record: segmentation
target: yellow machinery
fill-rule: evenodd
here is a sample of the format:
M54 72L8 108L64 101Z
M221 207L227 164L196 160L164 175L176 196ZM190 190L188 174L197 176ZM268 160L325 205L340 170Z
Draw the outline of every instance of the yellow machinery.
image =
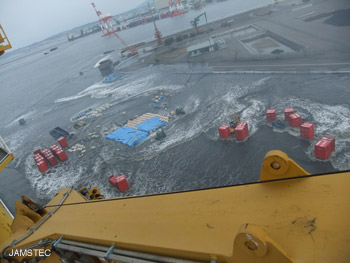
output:
M230 130L231 134L235 132L235 129L238 124L240 121L240 116L236 114L233 116L233 120L229 122Z
M13 219L12 215L8 210L4 203L3 203L0 198L0 242L5 239L9 238L11 236L11 232L9 228L10 225ZM14 159L14 155L10 151L1 136L0 137L0 172L8 165L10 161ZM0 26L0 56L4 54L5 50L10 49L11 45L1 25Z
M11 48L11 45L0 23L0 55L3 55L5 51L6 50Z
M11 153L9 149L5 143L1 136L0 137L0 172L7 166L10 161L14 159L14 157L13 153ZM1 25L0 26L0 56L4 54L5 50L10 49L11 47L11 45Z
M278 263L349 262L350 256L350 200L349 196L350 172L343 172L319 175L310 175L284 153L279 151L270 151L266 155L262 165L259 182L203 190L113 199L96 199L89 200L73 189L62 189L45 207L41 207L26 197L22 197L22 202L17 201L15 218L7 229L11 236L0 243L3 258L1 262L7 262L13 259L20 261L25 258L44 262L68 262L132 262L136 263L157 262L177 262L190 263L197 262Z
M14 159L14 157L13 153L11 153L9 149L5 143L1 136L0 137L0 172L7 166L10 161ZM0 23L0 56L4 54L5 50L10 49L11 47L11 45Z
M0 137L0 173L9 163L9 162L13 160L14 159L14 155L13 155L5 143L1 136Z

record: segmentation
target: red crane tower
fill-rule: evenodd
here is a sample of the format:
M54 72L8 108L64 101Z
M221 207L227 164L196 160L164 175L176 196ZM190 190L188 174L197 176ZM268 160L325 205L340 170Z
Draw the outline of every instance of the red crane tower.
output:
M99 24L101 29L103 33L103 36L107 36L113 34L114 30L113 25L111 19L112 19L111 15L107 14L107 15L102 14L102 12L98 10L97 9L94 3L91 3L99 19Z
M151 12L152 19L154 26L155 32L155 36L157 40L159 46L160 45L163 43L162 36L161 32L158 29L156 25L155 19L154 19L152 10L149 3L148 4L149 8Z
M112 21L111 23L112 16L108 14L107 15L103 15L102 12L97 10L95 4L93 3L91 3L96 13L99 18L99 24L103 33L103 36L107 36L112 34L116 36L121 42L123 45L125 49L129 51L131 55L135 55L138 54L138 50L136 49L134 49L128 46L122 38L118 35L117 34L114 29L113 26Z

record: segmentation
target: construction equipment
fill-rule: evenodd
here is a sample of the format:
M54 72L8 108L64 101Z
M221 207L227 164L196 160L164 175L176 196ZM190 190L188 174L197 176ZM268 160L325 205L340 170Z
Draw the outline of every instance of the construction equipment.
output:
M285 153L278 151L271 151L266 154L261 170L259 182L210 189L144 196L103 199L96 198L96 193L102 198L98 191L84 189L79 193L71 188L60 190L46 206L42 208L27 198L16 202L16 215L6 227L10 238L0 237L0 251L5 263L15 259L24 262L30 262L56 262L86 262L179 262L198 263L202 262L263 263L329 262L346 263L350 256L348 246L349 236L348 230L350 219L350 200L348 196L348 187L350 183L350 172L340 172L331 174L311 175L292 160ZM43 254L28 254L34 248Z
M151 14L154 27L155 31L155 36L157 40L158 44L158 45L162 45L163 41L162 39L162 35L160 31L158 29L156 25L156 24L155 20L153 16L153 12L150 6L149 2L148 1L148 6L150 10Z
M10 49L12 47L0 23L0 56L4 54L5 52L5 50Z
M236 114L233 116L233 120L230 121L229 124L231 134L235 132L235 129L240 121L240 116Z
M195 30L196 28L197 34L199 33L198 26L199 21L201 16L204 16L206 21L206 25L208 23L206 13L205 11L204 13L202 13L198 16L194 18L195 19L191 21L191 25L192 25Z
M92 2L91 4L95 11L99 19L99 25L103 34L103 36L107 36L111 34L113 34L114 30L112 22L112 16L108 14L104 15L101 11L97 10L97 9L94 3Z
M121 42L126 50L127 50L131 53L128 55L132 56L138 54L138 50L127 45L123 39L115 32L112 22L112 18L111 15L107 14L107 15L102 14L102 12L96 9L96 7L94 3L91 3L96 13L99 18L99 24L103 33L103 36L107 36L112 34L118 38Z
M113 30L113 35L114 35L120 40L123 45L125 49L126 50L130 52L129 55L130 56L136 55L138 54L138 50L132 47L128 46L122 38L114 31Z

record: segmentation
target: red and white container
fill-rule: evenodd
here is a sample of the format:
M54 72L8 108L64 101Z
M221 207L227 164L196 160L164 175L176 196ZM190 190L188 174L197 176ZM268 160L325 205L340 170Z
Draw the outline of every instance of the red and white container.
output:
M301 123L300 130L300 136L307 139L312 139L314 136L314 125L315 124L306 122L302 124Z
M285 120L288 121L289 121L289 116L294 113L294 109L291 107L287 108L285 108L284 111Z
M301 116L299 114L293 113L295 114L290 114L288 118L289 118L289 124L293 127L295 128L300 126L302 122Z
M57 159L53 156L53 154L47 149L45 149L41 152L43 153L45 158L49 163L52 166L56 166L58 163Z
M43 160L39 162L38 161L37 166L41 173L43 173L49 169L47 168L49 168L47 163Z
M56 153L57 158L61 161L63 161L67 159L67 157L66 153L62 150L58 150Z
M56 141L58 141L61 146L61 147L65 147L68 146L68 143L65 137L61 137Z
M235 139L239 141L242 141L246 139L248 135L249 131L248 130L248 124L245 122L240 122L235 129Z
M314 149L314 153L316 158L327 160L329 157L331 153L331 141L321 140L317 142Z
M231 133L230 131L230 127L225 125L222 125L222 126L218 128L219 132L219 136L222 138L226 138L230 137Z
M117 188L118 187L117 184L117 176L113 175L109 177L108 180L109 182L112 186Z
M335 150L335 137L327 136L323 136L321 140L328 141L331 143L331 152L334 152Z
M118 177L117 178L117 183L118 187L121 192L125 191L129 189L129 185L127 181L125 176L123 175Z
M268 109L266 112L266 118L268 122L271 122L276 120L276 110L274 109Z

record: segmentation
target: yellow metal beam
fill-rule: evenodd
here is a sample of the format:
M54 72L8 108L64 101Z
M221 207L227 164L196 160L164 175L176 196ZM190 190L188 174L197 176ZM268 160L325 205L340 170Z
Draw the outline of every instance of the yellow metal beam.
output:
M14 159L14 155L11 153L9 154L8 154L1 160L0 161L0 172Z
M12 233L11 230L11 225L13 220L11 215L1 200L0 201L0 243L4 242L10 238Z
M12 47L0 23L0 55L4 54L4 51L8 49L12 48Z
M288 178L292 177L309 175L309 173L288 157L288 155L281 151L277 150L272 150L267 153L263 162L260 175L260 181L280 179L281 178Z

